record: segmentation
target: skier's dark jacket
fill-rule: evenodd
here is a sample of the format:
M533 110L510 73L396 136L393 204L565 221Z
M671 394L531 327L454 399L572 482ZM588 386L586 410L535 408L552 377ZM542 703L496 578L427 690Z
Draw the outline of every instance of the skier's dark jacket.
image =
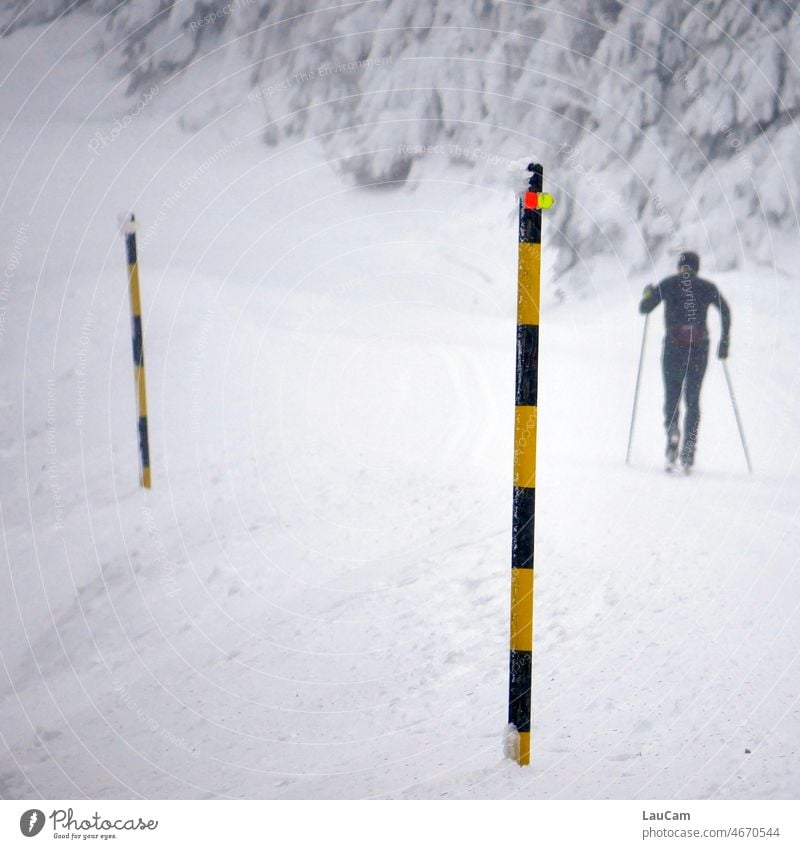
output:
M639 307L640 313L649 313L663 301L665 306L665 317L666 339L669 343L681 345L708 343L708 336L706 318L709 305L714 304L720 312L722 329L720 347L727 351L728 346L731 320L730 308L714 284L693 274L685 272L665 278L655 286L647 287Z

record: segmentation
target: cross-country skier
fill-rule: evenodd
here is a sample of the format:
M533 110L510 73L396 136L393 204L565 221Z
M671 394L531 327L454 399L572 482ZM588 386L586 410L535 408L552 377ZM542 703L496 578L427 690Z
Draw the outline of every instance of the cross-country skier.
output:
M677 274L666 278L655 286L649 285L645 287L639 309L642 314L649 313L663 301L665 308L665 335L663 347L662 364L665 391L664 418L667 441L666 451L667 471L675 470L680 441L679 409L682 390L686 406L683 443L680 453L680 461L687 474L693 465L700 417L699 400L701 387L707 364L709 344L706 317L709 305L714 304L720 312L722 331L717 353L720 360L728 357L731 317L730 308L714 284L697 276L699 269L699 258L696 253L687 251L680 255Z

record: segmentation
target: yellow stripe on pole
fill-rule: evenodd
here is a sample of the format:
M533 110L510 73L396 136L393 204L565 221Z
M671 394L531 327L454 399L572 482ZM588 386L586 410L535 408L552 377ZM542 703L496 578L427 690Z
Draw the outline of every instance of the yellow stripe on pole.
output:
M144 367L138 366L134 368L134 374L136 389L138 412L139 417L147 417L147 403L145 377Z
M141 485L145 488L151 488L151 478L150 467L148 466L142 468L141 479Z
M515 411L514 473L514 485L520 487L535 487L536 471L537 410L537 406L516 406Z
M538 325L540 317L540 277L541 247L540 243L520 242L518 257L518 310L517 323L523 325Z
M511 632L510 647L512 651L532 651L533 645L533 612L534 570L530 568L512 568L511 610Z
M128 268L130 292L130 298L132 315L136 317L141 316L141 308L139 288L138 267L138 263L129 264Z
M518 765L530 765L530 755L531 749L530 732L518 732L519 736L519 744Z

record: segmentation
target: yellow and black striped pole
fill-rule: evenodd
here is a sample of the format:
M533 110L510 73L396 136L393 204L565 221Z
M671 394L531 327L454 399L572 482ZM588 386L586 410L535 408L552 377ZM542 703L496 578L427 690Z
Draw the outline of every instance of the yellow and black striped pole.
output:
M135 228L135 218L132 213L124 229L126 244L130 304L131 310L133 358L135 388L138 416L137 430L140 459L140 485L146 488L151 487L148 429L143 337Z
M514 470L512 540L509 700L508 721L517 733L516 759L520 765L529 765L530 759L534 578L534 528L535 506L540 284L542 209L552 207L553 197L542 192L543 169L541 165L530 164L527 169L532 172L528 189L519 200L518 304L517 315Z

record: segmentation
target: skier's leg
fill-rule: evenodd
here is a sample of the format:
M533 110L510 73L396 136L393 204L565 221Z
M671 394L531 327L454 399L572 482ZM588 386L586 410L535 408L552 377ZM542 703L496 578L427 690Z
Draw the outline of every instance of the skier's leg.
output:
M662 367L665 393L664 410L664 424L667 437L666 455L669 462L674 462L677 456L679 440L679 408L681 392L685 370L685 364L680 347L669 343L665 338L662 354Z
M686 374L685 393L686 409L683 446L681 452L681 462L687 466L691 466L694 460L700 416L700 408L699 401L701 388L708 361L708 343L692 346Z

